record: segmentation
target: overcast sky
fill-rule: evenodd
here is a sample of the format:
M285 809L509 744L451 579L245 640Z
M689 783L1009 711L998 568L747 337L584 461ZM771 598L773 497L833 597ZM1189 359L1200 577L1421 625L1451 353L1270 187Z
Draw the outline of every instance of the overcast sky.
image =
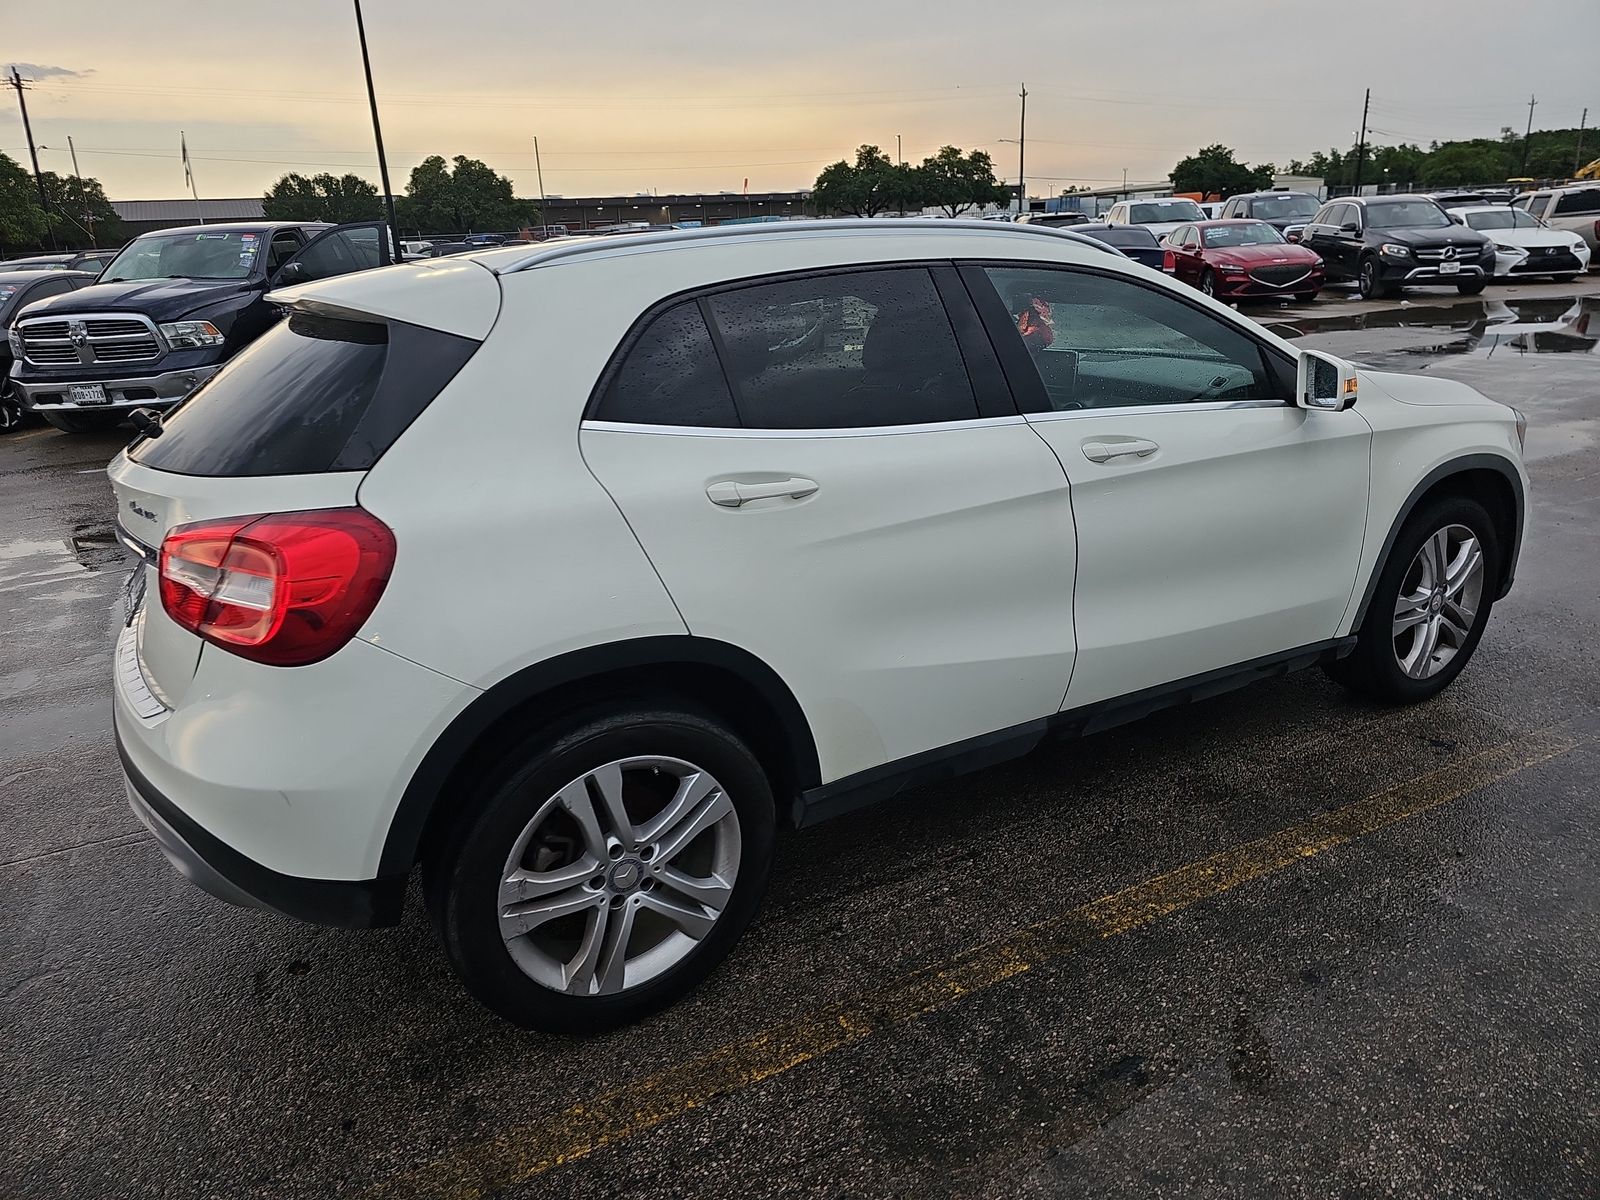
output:
M364 0L394 188L426 154L471 154L512 178L520 196L537 195L531 137L539 135L547 192L570 195L707 190L784 190L808 186L822 167L869 141L916 162L943 144L989 150L1002 177L1016 180L1018 86L1028 84L1028 191L1048 195L1070 184L1162 179L1182 154L1220 140L1251 162L1286 160L1356 139L1364 88L1372 87L1372 140L1378 143L1486 136L1527 123L1529 93L1536 94L1535 127L1574 127L1585 104L1600 121L1600 0L1107 0L1001 5L964 0L763 2L614 0L588 5L535 5L513 0ZM285 171L350 170L378 179L349 0L279 0L265 5L56 0L0 13L0 51L38 79L28 102L44 168L67 173L70 134L83 172L98 177L114 200L184 195L178 130L186 131L201 197L258 195ZM0 150L27 162L13 92L0 105Z

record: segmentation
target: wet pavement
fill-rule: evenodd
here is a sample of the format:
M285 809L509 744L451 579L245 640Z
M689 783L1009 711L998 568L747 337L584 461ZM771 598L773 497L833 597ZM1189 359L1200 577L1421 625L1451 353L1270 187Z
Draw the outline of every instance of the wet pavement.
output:
M1517 579L1464 676L1435 702L1380 711L1350 699L1315 672L1279 679L937 787L784 839L769 905L732 960L687 1002L637 1027L589 1040L547 1038L512 1030L472 1005L449 976L415 896L400 928L366 933L318 929L215 902L173 874L124 805L111 739L106 676L123 575L102 468L121 440L30 429L0 443L0 1113L0 1196L323 1197L1478 1196L1600 1195L1600 838L1594 813L1600 764L1600 370L1594 292L1528 285L1472 301L1417 292L1404 307L1335 302L1257 316L1373 366L1456 377L1527 412L1535 524Z

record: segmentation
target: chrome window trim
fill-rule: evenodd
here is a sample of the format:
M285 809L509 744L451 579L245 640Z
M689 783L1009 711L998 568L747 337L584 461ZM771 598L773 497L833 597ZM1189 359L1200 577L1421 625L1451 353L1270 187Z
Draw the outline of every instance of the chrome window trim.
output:
M999 416L903 425L793 429L766 429L664 425L584 419L579 426L582 431L698 437L763 439L825 439L849 437L888 436L1023 424L1026 420L1020 413Z
M1175 403L1060 410L1028 414L1027 419L1031 422L1123 415L1134 416L1153 415L1177 412L1206 412L1274 408L1293 409L1297 406L1290 401L1276 399L1227 401L1223 400L1182 402Z

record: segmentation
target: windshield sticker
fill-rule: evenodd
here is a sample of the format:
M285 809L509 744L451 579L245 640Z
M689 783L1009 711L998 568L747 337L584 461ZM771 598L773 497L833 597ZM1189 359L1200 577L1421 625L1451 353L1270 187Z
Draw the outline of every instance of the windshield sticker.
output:
M0 287L0 302L7 300L18 291L17 285L16 286Z
M225 240L229 237L229 233L197 233L195 236L195 241L212 240Z
M247 232L240 235L241 241L245 243L249 243L255 241L257 236L256 234Z

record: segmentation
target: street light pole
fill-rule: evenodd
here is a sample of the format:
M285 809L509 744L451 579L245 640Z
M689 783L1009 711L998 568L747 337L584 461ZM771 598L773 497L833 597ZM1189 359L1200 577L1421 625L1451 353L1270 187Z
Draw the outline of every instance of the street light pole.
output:
M361 0L353 0L357 27L382 185L384 194L386 216L393 244L394 252L398 257L400 245L399 231L384 149L361 7Z
M1024 82L1020 93L1021 105L1019 127L1019 170L1018 213L1019 217L1026 211L1025 158L1025 135L1027 90Z
M541 209L541 233L543 239L548 240L548 222L546 212L547 207L542 175L542 167L537 136L533 136L533 143L535 154Z

